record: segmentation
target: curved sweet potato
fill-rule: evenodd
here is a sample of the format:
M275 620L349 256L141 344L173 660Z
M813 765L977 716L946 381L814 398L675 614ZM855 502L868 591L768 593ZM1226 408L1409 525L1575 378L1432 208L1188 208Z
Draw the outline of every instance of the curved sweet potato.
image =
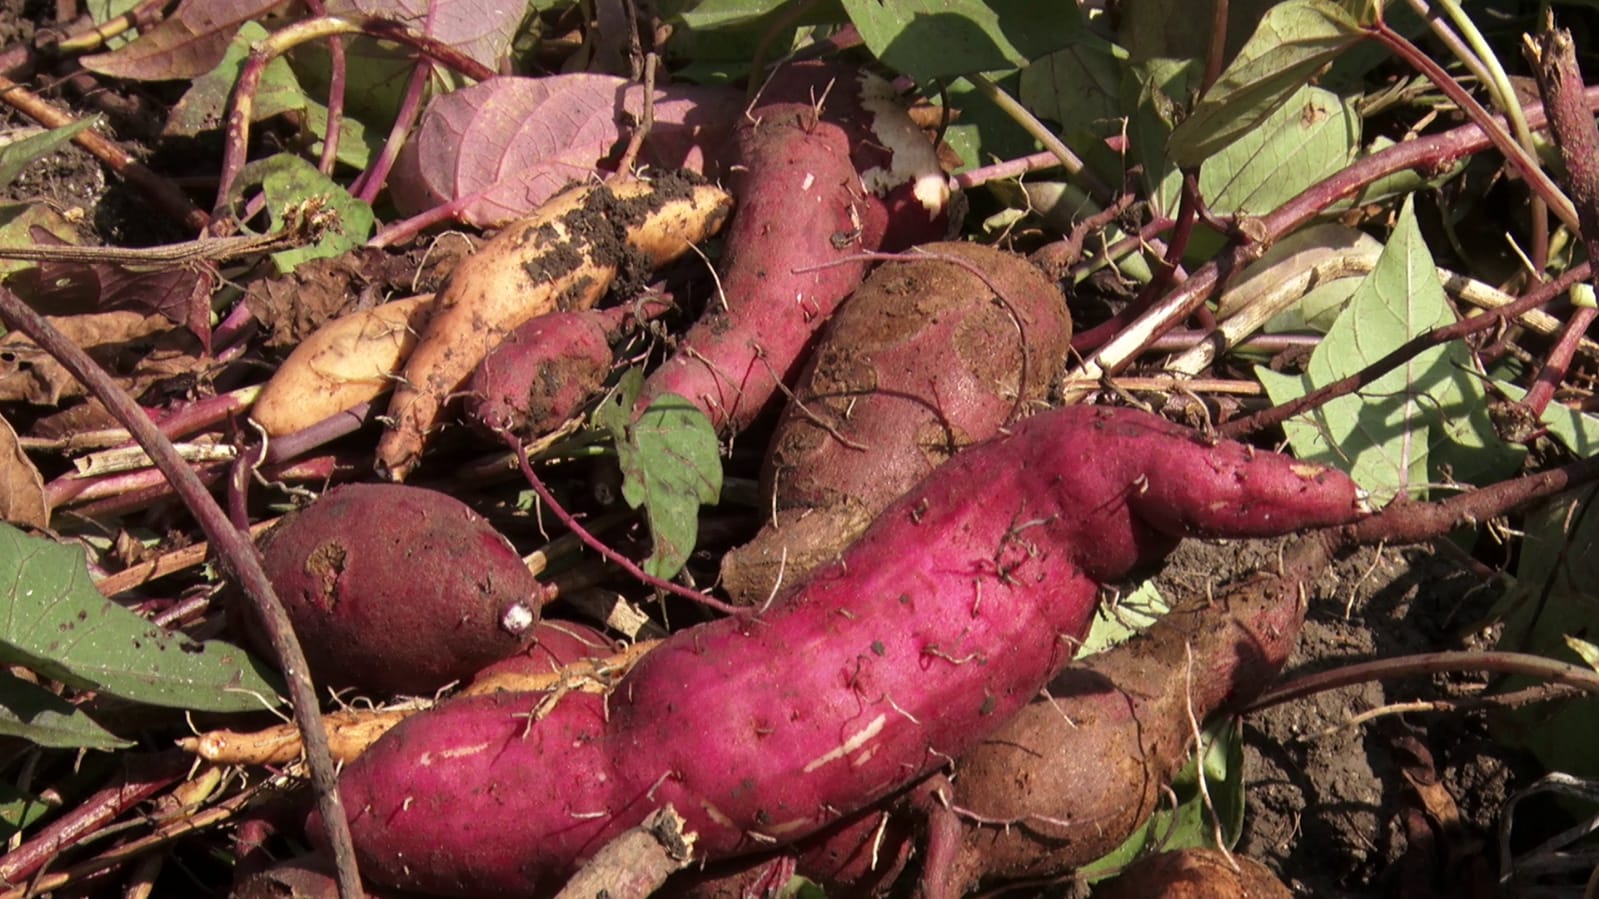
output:
M931 142L912 123L886 80L840 64L815 60L784 65L763 86L760 101L738 126L732 188L740 206L726 236L720 283L726 302L709 312L683 338L676 353L649 377L635 407L640 413L662 394L680 394L700 408L723 435L743 431L776 393L778 383L790 383L815 333L861 280L869 266L861 252L898 249L946 236L948 187Z
M532 636L540 611L540 587L509 542L465 504L443 493L400 485L354 484L334 488L263 535L261 550L266 571L291 617L317 683L391 693L426 694L521 650Z
M754 603L768 598L777 583L796 584L813 568L835 557L888 505L962 448L987 439L1044 404L1070 349L1071 326L1066 304L1058 289L1021 257L986 245L936 242L918 248L929 256L881 265L840 308L796 384L766 458L761 484L775 515L748 545L723 556L722 586L737 602Z
M900 879L913 846L924 845L920 898L957 897L979 889L1060 877L1116 848L1155 811L1164 789L1188 758L1191 742L1189 707L1201 719L1219 709L1244 705L1269 686L1294 648L1305 609L1302 588L1328 562L1331 541L1316 534L1284 553L1279 571L1252 576L1211 597L1191 597L1142 634L1107 651L1068 666L1049 683L1048 697L1031 703L952 766L952 777L918 787L893 805L858 817L794 848L788 863L795 872L824 884L830 898L880 895ZM731 863L671 885L668 895L684 899L724 899L765 874L760 865ZM1191 678L1182 676L1191 659Z
M344 771L340 786L363 871L384 884L454 895L541 896L617 835L668 803L682 814L702 857L716 860L804 838L889 795L969 750L1028 702L1065 661L1093 613L1100 586L1160 557L1184 535L1261 535L1352 520L1363 511L1357 488L1342 474L1234 443L1208 441L1164 420L1135 411L1074 407L1034 416L1003 437L961 453L889 508L845 554L755 618L727 618L678 632L642 659L608 694L498 695L456 701L407 719Z

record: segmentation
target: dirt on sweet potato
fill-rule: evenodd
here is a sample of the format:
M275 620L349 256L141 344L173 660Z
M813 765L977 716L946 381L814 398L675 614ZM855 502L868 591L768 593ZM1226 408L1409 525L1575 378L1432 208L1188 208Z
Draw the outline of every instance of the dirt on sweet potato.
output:
M968 243L932 243L899 261L881 265L841 306L795 386L768 453L761 487L773 518L751 542L726 554L722 563L723 588L738 602L756 603L767 599L779 584L797 584L815 567L836 557L881 510L961 449L989 438L1043 406L1066 360L1072 330L1061 292L1023 258L992 247Z

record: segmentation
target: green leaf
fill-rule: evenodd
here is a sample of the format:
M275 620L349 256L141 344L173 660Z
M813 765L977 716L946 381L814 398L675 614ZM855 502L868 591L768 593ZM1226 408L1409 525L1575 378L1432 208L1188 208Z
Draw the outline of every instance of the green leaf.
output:
M971 85L966 78L957 78L950 82L941 101L959 112L959 116L945 132L945 142L962 160L961 170L979 167L1000 159L1010 159L1037 151L1040 145L1010 115ZM994 84L1002 91L1014 96L1017 90L1018 73L993 77Z
M77 134L97 124L99 116L92 116L63 127L31 135L0 146L0 190L7 189L26 166L37 160L49 155L67 143Z
M1230 847L1235 844L1242 830L1244 811L1244 779L1243 738L1240 720L1224 716L1210 723L1202 732L1203 752L1192 757L1170 786L1177 800L1175 808L1161 807L1116 849L1079 869L1077 874L1091 882L1115 875L1120 869L1147 852L1215 846L1215 831L1199 786L1201 776L1205 777L1205 787L1221 825L1222 840Z
M1199 180L1201 195L1214 213L1260 215L1272 211L1289 199L1347 166L1360 145L1360 119L1351 106L1330 92L1316 88L1304 87L1256 127L1203 165Z
M269 36L267 29L255 22L245 22L234 36L217 66L195 80L173 108L163 132L169 135L191 136L221 128L228 104L244 64L255 43ZM251 121L260 121L287 112L304 110L309 101L287 61L279 56L271 60L264 70L253 103Z
M41 746L52 748L87 748L108 750L134 745L104 729L76 706L41 686L24 680L4 671L0 671L0 735L23 738Z
M1039 4L1026 0L900 0L888 4L877 0L843 0L843 7L873 53L885 65L923 82L971 73L1018 69L1032 60L1063 47L1085 29L1076 4Z
M1038 116L1052 120L1072 129L1106 137L1120 130L1123 114L1120 85L1127 59L1126 51L1091 33L1085 32L1062 49L1035 60L1021 72L1019 100Z
M1455 464L1481 464L1486 471L1511 458L1487 417L1485 392L1466 347L1453 343L1424 351L1353 394L1343 396L1284 424L1290 443L1299 457L1335 465L1350 473L1381 504L1404 490L1421 495L1429 474L1429 454L1434 442L1451 441ZM1405 203L1395 230L1370 274L1364 279L1311 358L1306 375L1293 377L1257 368L1257 375L1274 403L1283 403L1362 369L1421 332L1453 320L1431 256L1417 226L1412 202Z
M1197 62L1189 60L1156 59L1133 65L1126 71L1121 88L1124 108L1132 110L1125 125L1130 157L1125 164L1139 167L1144 190L1154 208L1169 214L1176 210L1183 178L1176 165L1167 157L1166 147L1179 111L1179 104L1199 77L1201 69Z
M8 525L0 524L0 593L7 611L0 621L0 664L22 665L49 679L137 702L186 709L223 712L259 710L276 700L278 689L268 678L268 672L243 649L221 641L200 642L155 626L134 613L103 598L91 583L83 554L75 548L28 535Z
M1080 659L1106 650L1147 629L1171 609L1152 579L1141 584L1129 594L1120 597L1114 604L1101 606L1076 655Z
M1196 167L1254 129L1311 79L1318 70L1365 37L1360 24L1338 5L1322 0L1287 0L1268 11L1255 32L1226 70L1171 136L1169 154L1176 166Z
M642 383L642 373L636 369L625 374L616 391L595 411L596 424L612 433L623 477L622 494L632 508L643 508L651 529L653 548L643 570L656 577L670 578L679 572L696 544L699 506L716 502L721 492L722 476L718 441L710 420L685 398L669 393L654 400L634 422L630 414Z
M290 154L279 154L246 167L245 183L259 181L265 194L274 227L284 228L289 211L312 203L335 214L334 225L325 231L314 245L273 253L272 259L280 272L286 273L302 263L313 259L337 257L361 245L372 232L374 217L370 205L352 197L344 188L322 174L308 161Z

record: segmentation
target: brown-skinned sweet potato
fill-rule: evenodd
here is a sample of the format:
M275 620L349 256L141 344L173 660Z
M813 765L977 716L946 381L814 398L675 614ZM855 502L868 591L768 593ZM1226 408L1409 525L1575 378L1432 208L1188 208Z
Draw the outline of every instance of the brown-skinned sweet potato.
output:
M751 542L726 554L722 563L723 588L739 603L763 602L778 584L797 584L816 566L837 556L884 508L962 448L993 437L1004 427L1043 407L1068 355L1071 333L1070 319L1061 292L1020 256L969 242L925 244L903 261L880 265L838 310L797 382L766 457L761 486L773 517Z
M668 803L682 814L702 858L714 859L752 853L805 838L892 794L973 748L1030 700L1069 657L1093 613L1101 585L1160 559L1184 536L1264 535L1354 520L1364 511L1359 491L1345 475L1235 443L1210 441L1150 414L1074 406L1031 417L1003 437L966 450L888 508L847 552L755 617L721 619L678 632L644 657L608 694L496 695L457 700L413 717L391 731L344 771L339 785L363 871L384 884L452 895L544 896L610 840Z

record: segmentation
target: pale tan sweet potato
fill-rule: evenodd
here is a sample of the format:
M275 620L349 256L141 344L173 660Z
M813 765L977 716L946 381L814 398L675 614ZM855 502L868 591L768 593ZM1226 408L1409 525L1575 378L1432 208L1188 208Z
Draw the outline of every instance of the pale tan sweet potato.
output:
M877 269L838 310L797 382L766 458L761 485L773 517L752 542L725 555L722 565L723 588L738 602L757 603L767 598L779 582L797 584L815 567L837 556L883 508L964 447L988 439L1043 406L1070 350L1071 324L1065 301L1058 289L1021 257L985 245L935 242Z
M507 226L482 248L459 264L438 298L434 313L410 358L388 407L392 425L378 444L379 471L400 481L417 465L427 437L438 424L444 408L488 352L521 323L551 311L588 309L599 302L625 264L650 269L675 259L718 230L731 209L731 197L717 188L670 175L654 180L622 179L600 184L584 184L557 195L528 218Z
M294 349L264 386L249 415L273 438L305 429L337 413L388 393L402 364L414 348L433 307L434 295L425 294L346 314L321 326Z

